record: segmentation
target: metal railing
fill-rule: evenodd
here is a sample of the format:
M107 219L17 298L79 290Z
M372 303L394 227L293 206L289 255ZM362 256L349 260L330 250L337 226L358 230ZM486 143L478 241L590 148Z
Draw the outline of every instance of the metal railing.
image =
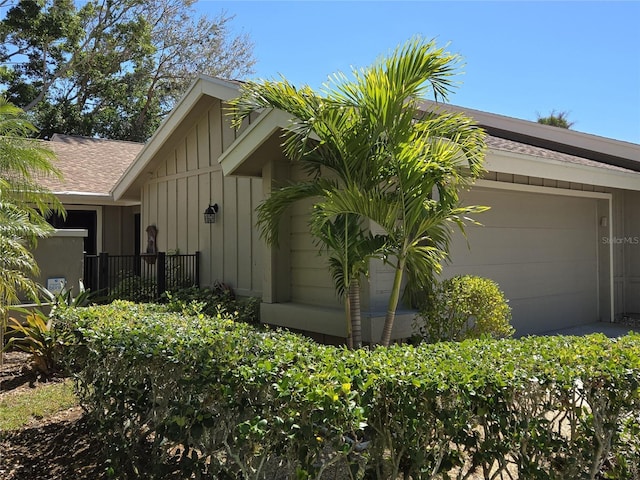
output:
M107 253L101 253L97 255L84 255L84 284L86 288L98 293L100 297L109 300L120 299L144 302L158 299L165 291L173 291L182 288L200 285L200 251L193 254L167 254L163 251L156 254L126 255L111 255Z

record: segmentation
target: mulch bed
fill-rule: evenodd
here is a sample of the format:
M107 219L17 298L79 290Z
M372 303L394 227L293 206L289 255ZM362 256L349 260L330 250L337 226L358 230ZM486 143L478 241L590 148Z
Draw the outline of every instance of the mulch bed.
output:
M105 464L100 453L100 445L92 436L88 423L80 406L70 409L40 420L34 420L28 425L18 430L0 433L0 480L99 480L107 478ZM17 352L10 352L5 355L4 365L0 371L0 398L28 389L38 388L44 384L29 366L29 355Z

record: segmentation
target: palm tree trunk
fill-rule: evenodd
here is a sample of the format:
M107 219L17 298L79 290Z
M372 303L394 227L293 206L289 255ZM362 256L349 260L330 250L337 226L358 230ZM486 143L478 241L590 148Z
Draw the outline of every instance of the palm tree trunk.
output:
M7 303L4 302L4 299L0 299L0 371L4 365L4 345L5 331L7 323L7 312L4 307Z
M347 293L344 298L344 302L346 323L346 341L348 349L353 349L353 336L352 329L351 310L351 306L350 297Z
M405 260L403 258L398 260L395 273L394 280L391 292L382 335L380 344L385 347L389 346L391 339L391 335L395 319L396 311L400 296L400 292L404 269Z
M357 349L362 348L361 317L360 290L360 283L358 278L352 280L349 289L349 298L351 318L351 329L353 341L353 348Z

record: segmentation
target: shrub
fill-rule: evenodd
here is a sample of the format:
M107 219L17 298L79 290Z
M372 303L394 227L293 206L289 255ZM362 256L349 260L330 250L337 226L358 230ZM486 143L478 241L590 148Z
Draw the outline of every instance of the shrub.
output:
M56 328L54 318L48 317L39 310L30 311L23 309L16 309L25 315L25 321L11 317L8 322L6 335L8 339L4 351L14 348L31 354L34 369L45 377L58 373L61 369L58 360L61 355L61 351L71 339L67 331Z
M225 318L207 318L201 314L189 317L165 311L158 305L137 306L124 302L115 302L108 306L66 312L66 322L72 322L79 342L67 355L69 367L75 371L82 403L92 410L107 444L113 446L114 462L125 476L129 467L143 463L149 451L139 449L147 435L154 433L153 449L160 463L167 454L166 445L180 446L179 464L187 477L196 471L214 478L252 478L251 471L256 479L266 460L278 455L293 458L302 472L323 469L317 462L326 446L332 446L332 456L345 455L344 433L357 430L361 422L361 410L346 386L350 376L339 360L314 373L314 359L327 358L327 348L292 334L257 331L248 325ZM130 470L129 475L136 479L137 472ZM145 472L150 478L159 472Z
M167 298L169 310L173 312L194 313L203 313L210 316L227 316L246 323L259 324L260 299L255 297L237 298L232 289L224 284L218 283L212 288L203 288L195 287L183 288L173 292L166 292L165 297Z
M496 282L489 279L475 276L466 275L453 277L437 284L420 309L420 313L416 317L415 326L419 336L425 341L432 343L443 341L457 341L488 336L495 338L503 338L513 336L514 330L510 324L511 312L508 302Z
M42 310L13 307L13 311L20 313L23 319L9 318L6 328L6 336L8 340L4 350L17 349L31 354L34 369L45 377L60 373L59 359L62 355L61 351L71 339L67 331L57 325L57 313L62 309L70 307L79 307L88 305L94 296L93 292L85 290L83 283L79 281L79 294L74 297L71 289L63 288L61 292L54 293L41 286L38 286L41 295L46 303L37 302L42 307L49 308L49 315L45 314Z
M156 300L158 296L157 291L158 289L156 280L152 277L137 275L131 272L125 271L119 271L117 277L117 282L114 288L110 290L107 301L120 300L126 300L136 302L150 302Z
M608 458L627 458L632 451L619 424L640 414L640 335L630 335L613 341L600 334L587 337L533 337L520 340L471 340L354 351L316 344L294 334L256 328L223 317L207 318L201 313L189 316L170 312L161 306L117 302L107 306L63 311L61 315L78 342L67 352L68 363L74 370L81 402L92 412L119 478L139 478L140 464L153 465L144 478L160 478L171 454L183 478L333 478L338 469L343 476L378 478L457 478L510 476L532 479L596 478ZM617 469L632 468L620 462Z

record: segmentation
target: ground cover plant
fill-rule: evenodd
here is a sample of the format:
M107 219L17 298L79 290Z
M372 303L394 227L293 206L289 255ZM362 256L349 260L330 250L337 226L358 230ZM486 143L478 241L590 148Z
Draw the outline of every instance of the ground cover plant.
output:
M227 319L170 312L164 307L117 302L106 306L67 310L58 315L77 339L65 357L75 376L81 402L91 413L111 459L114 475L123 478L139 476L136 465L157 465L158 471L144 470L146 478L162 478L161 466L171 457L185 478L328 478L503 478L597 478L606 466L611 475L633 469L629 454L636 446L619 426L639 418L640 334L612 340L600 335L585 337L534 337L521 340L477 340L353 351L322 345L289 333L259 329Z

